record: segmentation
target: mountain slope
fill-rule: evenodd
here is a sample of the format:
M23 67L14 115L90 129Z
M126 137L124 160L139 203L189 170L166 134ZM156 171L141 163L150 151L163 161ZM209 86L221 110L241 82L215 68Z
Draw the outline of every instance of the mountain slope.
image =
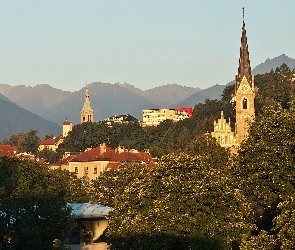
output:
M12 102L0 98L0 117L1 115L0 124L0 140L3 140L4 137L8 138L13 134L20 132L26 132L32 129L38 130L38 135L41 139L47 134L59 135L62 131L61 127L38 116L18 106Z
M50 108L58 105L69 97L73 93L69 91L65 91L58 89L54 88L47 84L41 84L33 87L26 87L22 85L15 86L11 87L11 86L0 85L0 91L8 98L19 106L27 110L40 116Z
M151 102L145 98L131 91L116 84L102 83L93 83L88 85L91 104L91 106L94 111L94 120L98 121L114 115L126 114L130 114L138 119L142 120L142 110L145 109L160 108L157 104ZM85 92L85 87L79 91L75 92L66 100L57 107L51 109L43 115L43 117L60 125L66 118L75 124L80 123L80 114L83 104Z
M183 86L176 84L170 84L164 85L150 89L144 91L138 88L137 88L130 84L126 83L122 84L118 83L118 85L127 89L146 98L150 101L157 104L162 108L167 108L173 104L177 102L180 102L188 97L193 94L201 90L200 88L196 88Z
M176 104L170 106L170 108L185 107L194 107L196 104L200 103L204 103L206 99L216 99L220 100L221 98L221 96L225 87L225 85L215 85L213 86L198 92L190 96L184 100Z
M269 72L273 69L275 69L280 66L284 63L292 70L295 68L295 59L293 59L289 57L284 54L281 55L272 59L267 59L265 62L258 65L252 70L252 72L254 75L259 74L263 74Z
M223 89L228 85L234 84L234 80L224 85L215 85L207 89L202 90L189 97L181 102L180 102L170 106L173 108L178 107L193 107L197 104L200 103L204 103L205 99L207 98L211 100L216 99L220 100L223 92ZM259 74L263 74L271 71L271 70L281 66L284 62L291 70L295 68L295 59L293 59L283 54L283 55L276 57L272 59L268 59L263 63L260 64L253 69L252 72L254 75Z

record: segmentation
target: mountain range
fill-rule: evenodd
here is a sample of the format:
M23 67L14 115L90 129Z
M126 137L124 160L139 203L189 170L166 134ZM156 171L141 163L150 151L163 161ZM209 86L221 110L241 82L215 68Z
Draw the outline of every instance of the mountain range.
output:
M83 104L85 91L85 87L77 91L72 92L54 88L47 84L43 84L32 87L23 85L13 86L6 84L0 84L0 98L1 104L0 114L3 118L1 122L0 139L22 131L26 132L30 129L37 129L39 132L39 136L50 134L58 135L61 131L60 125L67 119L75 124L80 123L80 114ZM142 90L127 83L122 84L120 83L113 84L107 83L95 82L89 85L88 84L90 96L91 104L95 114L95 121L102 120L110 116L129 113L141 121L141 113L142 109L164 108L187 107L193 107L198 103L202 103L207 99L220 99L223 91L226 85L215 85L203 90L199 88L187 87L175 84L161 86L147 90ZM295 68L295 60L283 54L275 58L267 60L257 66L252 70L253 74L262 74L278 67L283 63L287 64L291 69ZM233 85L233 81L228 83Z

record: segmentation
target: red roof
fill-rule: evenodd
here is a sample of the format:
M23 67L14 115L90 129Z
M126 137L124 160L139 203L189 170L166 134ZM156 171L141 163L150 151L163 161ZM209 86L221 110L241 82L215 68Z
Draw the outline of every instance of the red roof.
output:
M114 152L115 151L109 148L106 148L106 152L104 153L101 152L101 147L99 146L97 147L92 149L85 152L83 152L78 155L72 160L70 161L81 161L98 160L104 160L102 159L110 160L112 155Z
M4 156L5 155L11 157L15 156L14 155L14 153L13 146L9 145L0 145L0 156Z
M193 112L193 108L175 108L175 113L180 113L185 112L190 116L191 116Z
M73 122L66 121L62 124L65 125L71 125L72 123Z
M109 162L105 168L105 170L112 169L117 169L121 164L122 163L116 162Z
M55 145L56 143L56 139L54 138L51 138L44 140L40 142L40 145Z
M76 157L76 155L71 155L66 158L61 159L57 161L54 165L63 165L68 164L69 161Z
M86 152L83 152L78 155L73 159L70 161L86 161L103 160L107 160L112 162L133 161L137 161L152 162L152 157L146 153L139 153L125 152L119 153L114 151L113 149L107 148L104 150L99 146Z

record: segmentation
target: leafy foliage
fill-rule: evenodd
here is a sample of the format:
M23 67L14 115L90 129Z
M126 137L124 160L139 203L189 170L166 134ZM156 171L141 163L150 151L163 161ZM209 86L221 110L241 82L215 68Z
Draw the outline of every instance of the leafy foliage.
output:
M4 140L0 143L3 144L7 144L15 146L19 147L18 148L18 152L29 152L35 155L37 155L40 139L37 135L38 131L36 130L31 130L26 133L22 132L17 133L19 134L11 135L9 139L4 138Z
M179 154L170 154L162 157L157 167L148 172L144 176L140 176L127 186L122 195L116 197L113 210L110 214L110 223L108 229L108 234L112 249L228 249L241 239L239 238L242 233L248 233L250 228L241 221L242 211L239 207L243 204L237 197L234 190L230 188L230 180L225 172L221 172L209 164L210 159L205 156L193 156L183 153Z
M293 218L293 201L291 199L295 191L295 150L295 132L294 111L293 106L288 110L283 109L281 105L276 103L263 109L263 113L260 120L256 122L251 126L248 139L243 143L235 164L234 176L236 176L235 184L237 188L243 191L252 209L251 215L247 219L256 224L257 230L253 232L253 236L263 241L268 240L275 241L278 248L281 245L285 245L284 249L291 249L295 247L295 243L294 238L290 236L294 229L292 224ZM250 241L254 240L251 237Z
M91 200L99 204L100 204L112 207L114 206L114 200L116 196L120 196L123 192L126 186L130 183L136 178L140 175L143 175L147 173L148 169L141 165L137 163L126 163L121 165L116 169L111 169L102 173L97 179L92 181L93 192Z
M44 149L38 152L38 157L41 158L45 159L52 164L59 160L61 157L61 155L55 151L51 150L53 149L44 148Z
M47 169L29 161L20 161L16 159L11 159L3 156L0 160L0 245L1 249L52 249L54 239L59 239L64 243L72 225L71 209L67 207L63 195L63 189L59 189L58 183L63 183L59 176L53 174Z

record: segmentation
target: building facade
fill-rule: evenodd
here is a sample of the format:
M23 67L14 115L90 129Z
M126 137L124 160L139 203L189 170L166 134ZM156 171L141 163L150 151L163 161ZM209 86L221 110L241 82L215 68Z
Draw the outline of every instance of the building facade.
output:
M192 115L192 108L177 108L173 109L150 109L142 110L142 126L157 126L162 122L166 120L180 121L181 120L188 118Z
M228 123L227 121L224 117L223 111L221 111L221 118L214 122L214 132L211 132L211 136L216 138L217 142L223 147L227 147L228 148L236 145L237 144L237 140L235 134L232 130L230 124L230 118Z
M142 126L157 126L162 122L168 119L171 120L173 120L175 112L175 110L173 109L145 109L147 110L142 110Z

